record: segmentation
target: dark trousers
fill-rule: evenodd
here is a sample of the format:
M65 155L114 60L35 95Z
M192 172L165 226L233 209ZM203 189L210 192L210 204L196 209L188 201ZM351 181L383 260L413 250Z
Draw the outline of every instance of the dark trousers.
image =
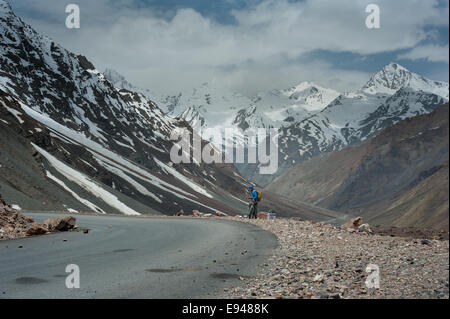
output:
M251 204L249 216L250 219L255 218L253 219L257 219L257 205L258 203L256 201L252 203Z

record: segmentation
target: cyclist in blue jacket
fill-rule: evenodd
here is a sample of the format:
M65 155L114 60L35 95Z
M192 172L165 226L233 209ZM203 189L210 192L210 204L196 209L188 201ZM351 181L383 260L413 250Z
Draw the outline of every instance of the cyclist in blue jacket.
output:
M249 188L251 196L249 199L251 199L249 215L249 219L255 218L256 220L257 216L257 209L258 197L258 193L253 185L250 185Z

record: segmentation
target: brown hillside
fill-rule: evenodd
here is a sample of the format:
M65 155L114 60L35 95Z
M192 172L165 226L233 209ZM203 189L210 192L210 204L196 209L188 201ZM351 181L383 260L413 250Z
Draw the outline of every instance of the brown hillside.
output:
M387 128L378 136L358 146L347 148L341 151L314 158L295 167L267 187L267 189L301 201L313 203L325 208L362 215L372 222L387 225L448 228L448 151L449 147L448 122L448 103L429 114L407 119Z

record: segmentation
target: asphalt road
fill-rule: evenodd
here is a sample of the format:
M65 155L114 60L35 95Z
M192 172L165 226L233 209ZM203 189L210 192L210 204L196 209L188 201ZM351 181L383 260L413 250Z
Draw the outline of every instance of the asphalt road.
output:
M219 297L224 288L238 285L240 281L239 276L252 277L263 267L266 259L277 245L276 236L249 224L217 219L165 218L148 218L78 215L77 225L91 229L87 235L82 232L67 232L8 241L0 241L0 298L212 298ZM80 270L80 288L67 289L66 284L66 267L70 264L77 264ZM61 215L43 214L32 214L38 221Z

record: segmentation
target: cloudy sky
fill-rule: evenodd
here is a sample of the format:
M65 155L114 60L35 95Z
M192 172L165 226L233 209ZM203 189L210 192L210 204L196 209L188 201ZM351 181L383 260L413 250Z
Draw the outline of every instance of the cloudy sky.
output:
M263 90L289 87L306 80L342 91L354 90L363 85L371 74L390 62L395 61L415 72L435 80L449 81L449 33L448 29L449 9L447 0L370 0L301 0L96 0L10 0L15 13L39 31L47 35L73 52L85 55L102 71L107 67L115 69L135 85L163 94L185 90L205 82L250 95ZM79 4L81 12L81 29L67 29L65 7L71 3ZM372 2L380 6L380 29L368 29L365 24L367 14L364 9Z

